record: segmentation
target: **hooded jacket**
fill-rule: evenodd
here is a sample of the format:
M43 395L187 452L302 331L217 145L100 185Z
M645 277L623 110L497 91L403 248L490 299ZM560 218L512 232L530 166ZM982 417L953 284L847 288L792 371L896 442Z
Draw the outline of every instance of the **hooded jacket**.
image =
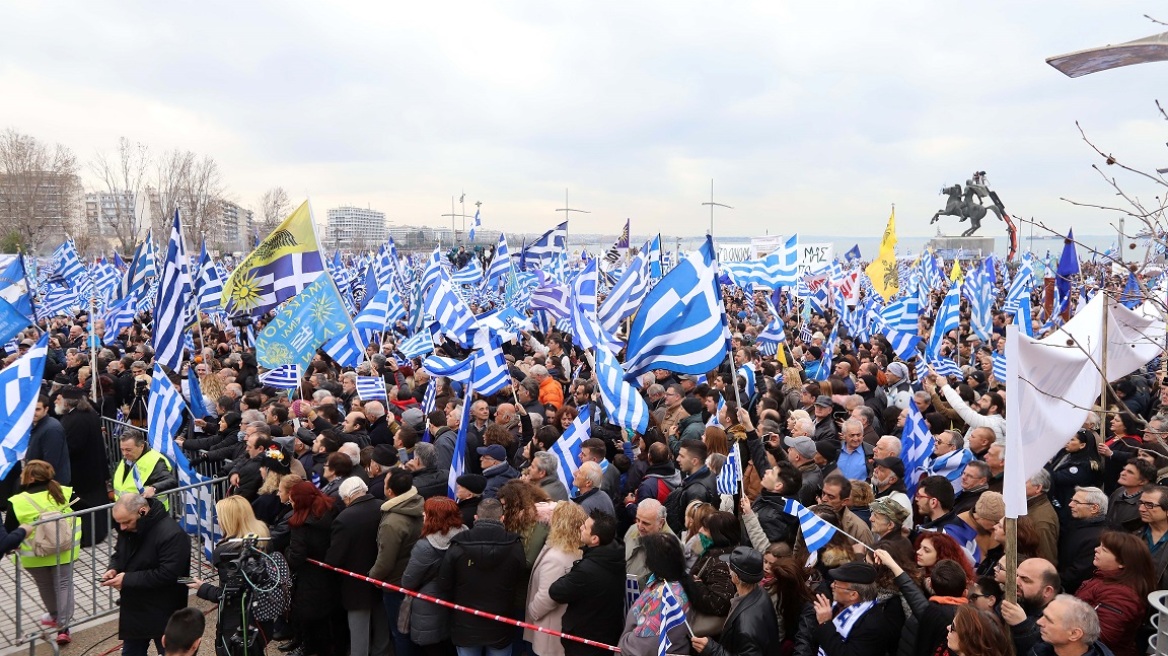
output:
M412 487L409 490L384 502L381 506L381 518L377 532L377 557L368 575L373 578L393 584L399 584L408 562L412 550L420 535L423 521L423 509L424 501L416 488Z
M439 570L438 587L448 600L493 614L513 617L515 613L513 603L518 583L525 577L526 560L520 535L508 532L499 520L478 519L472 529L453 537ZM515 637L514 627L491 619L460 612L453 614L449 625L452 641L459 647L486 647L502 648L512 643Z
M401 581L403 587L433 596L439 595L438 575L443 560L453 538L467 530L464 526L457 526L444 533L434 533L418 540L413 548ZM425 646L438 643L450 637L450 609L419 599L413 599L410 618L410 638L416 644Z
M611 645L618 644L623 627L625 574L624 551L616 540L606 545L584 549L583 557L573 565L571 571L550 586L549 597L558 603L568 604L562 622L563 632ZM607 656L612 654L607 650L589 646L573 641L560 639L566 656Z

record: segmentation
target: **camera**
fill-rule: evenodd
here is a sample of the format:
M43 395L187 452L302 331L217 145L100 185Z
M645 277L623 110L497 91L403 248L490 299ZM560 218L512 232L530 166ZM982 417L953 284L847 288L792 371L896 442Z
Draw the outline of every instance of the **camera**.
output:
M220 583L219 610L216 630L215 649L218 656L262 655L266 641L260 623L273 620L270 595L291 583L285 565L282 569L274 558L257 548L258 543L271 540L250 534L242 538L230 539L220 542L219 559Z

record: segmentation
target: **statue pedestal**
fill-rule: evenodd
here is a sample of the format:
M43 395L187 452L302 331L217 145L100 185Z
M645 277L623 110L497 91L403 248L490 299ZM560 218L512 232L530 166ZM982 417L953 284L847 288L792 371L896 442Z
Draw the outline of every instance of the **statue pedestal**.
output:
M927 247L946 259L961 258L983 258L993 252L995 247L995 238L974 236L967 237L957 236L937 236L928 242Z

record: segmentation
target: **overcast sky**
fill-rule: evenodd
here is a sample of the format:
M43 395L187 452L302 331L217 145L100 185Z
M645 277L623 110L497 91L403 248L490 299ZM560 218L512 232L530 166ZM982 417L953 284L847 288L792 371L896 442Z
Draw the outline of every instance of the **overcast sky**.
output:
M282 184L296 201L309 196L319 221L336 204L371 205L399 224L440 224L454 194L480 201L486 227L532 232L550 228L569 187L572 206L593 212L572 224L572 232L617 232L629 216L635 234L698 235L707 229L710 178L715 179L716 199L736 207L717 216L716 233L745 236L764 232L876 236L895 202L901 235L929 235L928 218L944 203L937 190L983 168L1011 212L1086 234L1105 234L1109 220L1099 212L1071 208L1059 196L1111 204L1116 199L1090 166L1097 158L1078 137L1076 119L1102 147L1147 170L1168 166L1168 128L1152 103L1168 78L1168 63L1137 66L1071 80L1045 64L1047 56L1164 31L1141 16L1163 10L1161 3L1097 1L936 3L932 2L552 2L409 3L255 2L143 3L5 3L0 10L0 125L72 147L82 161L113 147L119 135L148 143L156 151L182 147L217 159L232 199L252 207L266 188ZM1158 194L1151 186L1132 183L1134 193ZM995 220L986 234L1004 234Z

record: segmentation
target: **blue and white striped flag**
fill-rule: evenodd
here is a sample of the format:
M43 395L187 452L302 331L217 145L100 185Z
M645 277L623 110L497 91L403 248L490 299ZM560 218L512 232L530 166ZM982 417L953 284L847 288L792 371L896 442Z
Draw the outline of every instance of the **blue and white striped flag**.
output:
M363 333L363 337L370 339L374 337L380 340L383 333L391 326L395 320L405 317L406 313L400 297L397 293L394 285L387 285L377 291L373 297L354 318L354 326Z
M945 358L930 361L930 364L937 373L945 377L953 376L961 378L963 374L959 366L952 360Z
M755 373L752 363L746 363L737 370L737 376L743 378L745 382L745 399L749 399L753 397L757 389Z
M772 290L784 286L794 286L797 281L799 252L798 243L798 234L790 236L780 248L760 260L725 264L722 269L736 285L745 288L749 287Z
M432 379L428 382L425 392L424 391L421 407L423 414L428 416L430 412L433 412L435 408L437 388L438 386L436 381Z
M434 348L433 334L430 328L426 327L414 335L401 342L398 347L403 356L410 359L421 357L433 352Z
M687 622L683 605L672 591L673 582L667 581L662 581L661 591L662 603L660 619L661 623L659 637L658 656L665 656L673 645L668 635L672 631L681 626L685 626Z
M901 436L902 446L900 456L905 466L905 482L908 489L908 497L913 498L925 463L933 449L933 440L927 425L914 400L909 399L908 413Z
M920 304L918 299L903 296L889 303L878 313L884 322L893 329L905 333L916 333L918 329L918 322L920 311Z
M784 506L784 513L794 516L798 519L808 552L815 552L829 543L836 533L837 528L827 522L805 507L793 498L786 498Z
M437 332L450 338L467 348L470 344L470 332L477 326L474 315L469 308L454 292L450 284L445 280L441 280L431 292L426 305L426 312L437 324Z
M501 343L497 337L484 330L478 330L474 337L475 351L464 360L438 356L430 356L423 361L423 368L433 376L444 376L455 382L467 382L473 377L476 381L476 391L484 395L495 394L511 383L509 370L501 349Z
M4 401L0 406L0 458L0 478L6 477L14 465L26 456L47 355L48 333L44 333L35 345L25 354L0 372L0 387Z
M299 369L299 364L288 364L263 373L259 374L259 381L263 385L279 389L294 389L298 387L300 383L301 377Z
M466 266L451 274L451 282L457 285L477 285L481 283L483 278L483 270L477 258L472 257Z
M118 339L118 335L122 330L132 326L136 314L134 300L128 298L116 302L108 306L104 315L105 329L103 336L103 342L108 345L112 343Z
M570 326L574 343L584 349L616 348L616 338L606 333L600 326L596 317L598 280L597 259L590 259L586 265L582 273L578 275L572 286Z
M595 349L595 373L603 405L611 420L621 427L642 434L648 429L649 410L645 400L623 377L624 372L615 356L603 347Z
M193 417L201 419L211 414L207 409L200 382L196 373L196 369L193 365L188 367L188 405Z
M907 361L918 354L917 348L920 342L920 337L915 333L915 327L913 332L903 332L894 328L883 321L879 321L879 330L888 340L894 352L902 359Z
M621 322L636 312L649 288L649 272L648 261L644 252L639 252L622 274L598 310L597 316L601 326L611 334L617 334Z
M497 285L502 282L505 282L511 273L513 265L510 257L505 234L501 232L497 244L496 251L484 277L484 286Z
M523 249L521 256L522 267L526 270L531 270L537 268L551 268L559 258L560 254L566 252L566 236L569 222L565 221L556 227L546 232L539 238Z
M570 317L570 304L571 292L568 286L559 282L541 270L536 270L538 285L532 290L528 304L531 310L544 310L558 319L566 319Z
M931 338L925 353L930 360L938 359L941 344L945 334L960 326L960 306L961 300L959 286L954 284L947 293L942 302L935 319Z
M187 314L192 292L192 283L187 254L178 209L174 214L171 233L161 274L157 297L154 308L153 341L156 361L175 371L179 370L183 357L183 333L188 324Z
M969 557L971 563L975 566L981 562L982 556L980 549L977 543L978 530L963 521L956 521L946 524L942 529L943 533L953 538Z
M717 277L717 268L711 239L707 237L702 247L684 259L649 292L630 329L625 366L627 379L632 380L653 369L661 368L680 373L696 374L709 372L723 362L730 347L730 335Z
M375 400L388 401L387 392L385 386L385 379L380 376L357 376L356 388L359 398L363 401Z
M364 358L366 345L356 329L342 333L335 337L324 345L323 349L325 353L342 367L356 367Z
M218 267L211 260L204 241L201 250L198 266L198 276L195 282L194 291L198 304L198 308L204 312L211 313L221 311L221 304L224 279Z
M579 467L579 457L583 441L590 438L590 426L588 405L580 409L578 416L564 433L552 446L549 450L559 461L557 476L566 489L573 491L577 490L573 484L574 475Z
M966 465L974 459L973 454L967 447L959 451L955 451L936 457L930 456L925 463L924 468L927 475L937 475L946 477L952 484L955 493L961 490L961 477Z
M72 239L68 238L53 253L53 267L50 278L55 279L75 285L80 285L88 281L88 274L84 265L80 259Z
M473 396L475 385L473 367L467 366L466 368L470 377L467 381L465 395L463 400L461 420L454 450L450 469L448 473L448 496L452 499L456 499L457 478L464 473L467 454L467 431L471 421L470 409L473 402ZM472 362L468 357L466 363Z
M1006 379L1006 356L995 352L991 354L992 360L992 369L994 378L999 381L1004 382Z
M774 319L769 323L759 335L756 342L761 354L768 357L776 355L781 344L785 343L786 337L784 323L781 318L776 315Z
M717 490L719 494L733 495L738 493L743 476L739 443L735 441L731 446L728 456L717 478Z

